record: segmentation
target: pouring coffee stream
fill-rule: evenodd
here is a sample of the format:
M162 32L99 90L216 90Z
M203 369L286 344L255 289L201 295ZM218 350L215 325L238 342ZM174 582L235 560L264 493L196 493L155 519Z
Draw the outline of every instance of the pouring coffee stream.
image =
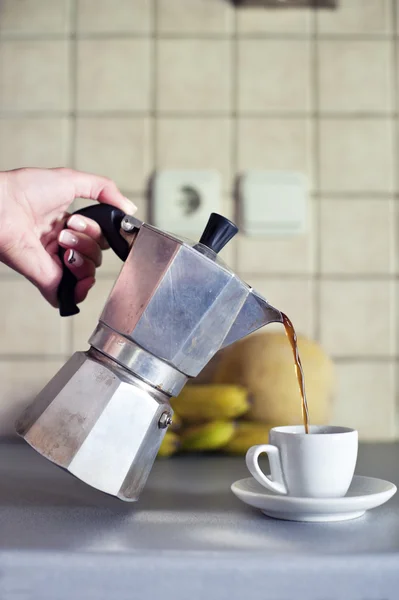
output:
M17 433L40 454L93 487L125 501L136 501L141 494L173 414L169 401L171 397L178 395L189 379L196 377L219 350L272 322L284 323L283 315L225 265L217 253L237 234L238 228L223 216L212 213L199 243L183 240L125 214L111 206L102 204L87 207L76 212L98 222L108 243L124 263L89 341L89 350L73 355L21 415L16 424ZM59 292L60 315L67 317L79 312L74 300L76 280L65 266Z
M293 352L294 358L295 369L301 397L302 405L302 417L306 434L309 434L309 414L306 394L304 373L299 353L296 331L290 319L282 312L283 324Z

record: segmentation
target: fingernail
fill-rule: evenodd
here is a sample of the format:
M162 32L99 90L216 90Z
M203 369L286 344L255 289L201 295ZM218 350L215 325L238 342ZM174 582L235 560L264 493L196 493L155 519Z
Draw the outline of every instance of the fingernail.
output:
M132 215L137 211L137 207L132 201L125 197L126 203L127 203L124 209L127 214Z
M80 267L83 263L83 259L81 255L77 252L73 250L69 250L67 254L67 260L68 264L72 265L75 267Z
M65 244L70 245L77 245L78 243L78 238L71 233L71 232L67 230L64 230L60 233L59 237L59 241Z
M81 232L85 231L86 227L86 223L82 218L77 215L74 215L68 220L67 225L78 231L82 231Z

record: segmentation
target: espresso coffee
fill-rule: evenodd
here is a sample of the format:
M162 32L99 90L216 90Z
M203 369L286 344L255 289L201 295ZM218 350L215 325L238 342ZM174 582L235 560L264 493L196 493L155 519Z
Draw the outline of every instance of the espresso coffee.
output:
M309 415L306 395L304 374L302 364L300 359L297 341L297 336L292 323L288 317L283 313L281 313L283 317L283 323L285 328L285 332L289 340L293 352L294 358L295 369L300 392L302 403L302 414L305 431L308 435L309 431Z

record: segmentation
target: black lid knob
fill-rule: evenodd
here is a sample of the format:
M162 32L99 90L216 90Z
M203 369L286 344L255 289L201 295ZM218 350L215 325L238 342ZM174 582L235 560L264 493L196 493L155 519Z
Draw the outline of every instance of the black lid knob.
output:
M206 246L216 253L220 252L225 245L237 234L238 230L235 224L226 218L216 213L212 213L201 237L200 242L201 244Z

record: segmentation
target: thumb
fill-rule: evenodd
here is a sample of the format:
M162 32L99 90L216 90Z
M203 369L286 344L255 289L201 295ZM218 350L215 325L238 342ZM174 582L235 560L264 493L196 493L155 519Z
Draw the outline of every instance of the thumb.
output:
M130 215L133 215L137 209L136 205L124 196L119 190L114 182L108 178L70 169L60 169L67 180L69 184L73 184L75 198L81 197L87 199L97 200L98 202L110 204Z
M11 247L1 256L1 260L8 266L25 277L37 287L48 302L55 307L57 306L57 289L62 273L62 267L55 262L35 236L27 236Z

